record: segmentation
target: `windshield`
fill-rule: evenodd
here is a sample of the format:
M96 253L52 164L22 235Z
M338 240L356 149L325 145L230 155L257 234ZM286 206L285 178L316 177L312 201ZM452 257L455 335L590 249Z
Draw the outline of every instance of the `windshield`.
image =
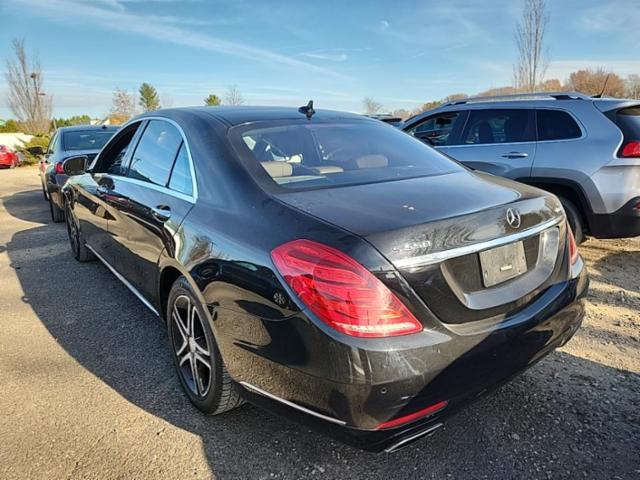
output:
M381 122L299 123L282 124L260 128L248 128L241 133L241 147L255 165L260 165L274 183L281 187L291 189L308 189L332 186L361 184L443 174L462 170L461 166L417 140L397 129Z
M81 150L98 150L102 148L115 132L115 130L89 130L85 131L70 131L64 133L64 150L68 151Z

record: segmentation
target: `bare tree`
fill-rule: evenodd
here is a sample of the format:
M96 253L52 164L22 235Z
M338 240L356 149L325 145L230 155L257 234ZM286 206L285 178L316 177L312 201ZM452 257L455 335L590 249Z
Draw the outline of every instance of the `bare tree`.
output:
M239 90L237 85L230 85L226 93L224 103L228 105L240 105L244 104L244 99L242 95Z
M43 77L39 59L36 55L29 61L23 40L15 39L12 42L12 47L15 58L6 59L6 70L5 75L9 89L8 102L13 113L23 125L26 133L41 134L49 132L52 109L52 97L45 94L43 87Z
M626 93L626 97L634 99L640 99L640 75L636 74L631 74L627 76L625 81Z
M131 118L135 112L135 98L125 90L117 88L113 93L112 102L112 107L109 115L109 119L112 124L120 124L125 122Z
M377 113L382 109L383 105L375 100L371 97L365 97L362 102L365 115L373 115Z
M515 39L518 52L518 58L514 66L514 83L517 88L529 92L533 92L537 86L543 82L549 63L548 51L544 50L544 38L549 19L547 11L546 0L525 0L521 19L516 26Z

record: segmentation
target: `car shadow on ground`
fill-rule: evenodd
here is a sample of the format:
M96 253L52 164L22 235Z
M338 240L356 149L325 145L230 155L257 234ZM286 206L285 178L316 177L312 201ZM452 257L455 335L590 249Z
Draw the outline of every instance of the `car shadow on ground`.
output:
M47 224L16 232L6 249L27 301L61 347L91 373L140 408L202 438L205 455L215 478L298 478L320 476L327 478L466 478L484 475L493 478L589 477L596 478L631 477L639 466L633 452L638 452L640 433L637 406L640 376L562 353L556 352L523 375L450 419L441 431L392 455L362 452L329 439L296 424L265 413L249 405L217 417L206 417L193 408L183 395L171 360L164 326L99 262L79 264L69 254L64 225ZM48 223L48 210L38 191L19 193L3 202L11 215L31 222Z

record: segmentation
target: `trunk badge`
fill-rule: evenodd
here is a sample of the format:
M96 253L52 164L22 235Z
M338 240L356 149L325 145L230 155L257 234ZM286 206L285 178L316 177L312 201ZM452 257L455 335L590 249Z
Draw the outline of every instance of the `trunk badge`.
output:
M521 215L519 211L517 209L513 208L509 208L506 212L506 218L507 222L512 228L516 229L520 227L521 223Z

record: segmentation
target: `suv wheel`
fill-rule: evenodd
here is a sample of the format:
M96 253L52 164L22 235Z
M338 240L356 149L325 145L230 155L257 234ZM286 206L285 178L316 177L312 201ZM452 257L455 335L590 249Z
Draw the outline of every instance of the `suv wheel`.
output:
M71 250L75 259L80 262L86 262L95 259L94 255L87 247L79 227L78 223L73 214L71 209L67 203L65 208L66 212L65 217L68 236Z
M63 222L65 218L64 213L64 211L57 206L54 201L50 196L49 200L49 204L51 217L53 222L55 223L59 223Z
M208 414L219 414L240 406L243 402L237 386L228 373L225 367L203 308L184 277L179 277L170 291L167 307L167 321L170 344L180 381L190 401L201 411Z
M568 221L574 235L576 243L579 244L583 243L585 239L584 230L584 226L583 222L582 217L576 206L570 201L560 196L559 199L564 208Z

